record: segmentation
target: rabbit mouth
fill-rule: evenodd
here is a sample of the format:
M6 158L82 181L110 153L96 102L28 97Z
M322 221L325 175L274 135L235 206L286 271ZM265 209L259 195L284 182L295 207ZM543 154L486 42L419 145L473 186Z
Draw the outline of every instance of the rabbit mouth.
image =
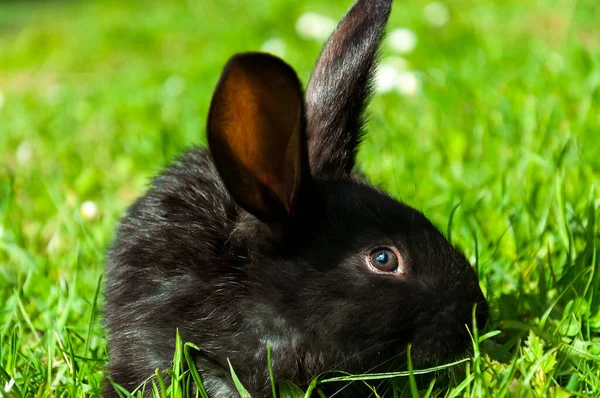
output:
M450 361L466 357L473 349L473 324L472 313L473 303L455 303L428 320L428 326L420 330L413 344L412 355L414 362L420 364L434 363L438 364L442 361ZM488 306L486 301L477 302L475 318L478 330L484 328L488 315Z

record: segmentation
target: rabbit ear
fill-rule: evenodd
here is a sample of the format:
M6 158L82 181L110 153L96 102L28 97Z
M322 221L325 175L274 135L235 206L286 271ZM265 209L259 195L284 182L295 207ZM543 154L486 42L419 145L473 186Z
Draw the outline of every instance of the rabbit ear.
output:
M391 9L391 0L358 0L338 26L326 44L315 67L306 92L306 104L309 166L314 175L349 175L353 170L358 145L361 140L365 109L371 97L371 81L379 47Z
M235 201L242 207L265 222L285 222L293 212L294 199L298 189L302 172L304 147L303 99L301 85L294 70L281 60L268 54L256 53L246 53L233 56L225 67L212 99L208 120L207 133L208 142L214 162L224 184Z

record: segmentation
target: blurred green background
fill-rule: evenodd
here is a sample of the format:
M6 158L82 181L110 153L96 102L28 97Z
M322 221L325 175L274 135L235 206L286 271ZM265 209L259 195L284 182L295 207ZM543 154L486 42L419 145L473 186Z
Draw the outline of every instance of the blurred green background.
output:
M600 5L597 0L460 0L437 2L395 1L369 123L369 130L359 156L360 166L374 183L421 210L458 244L475 264L493 312L487 330L502 332L485 342L485 350L470 370L473 376L460 394L475 396L559 396L600 394L600 280L596 250L598 244L600 155ZM103 260L115 226L127 205L142 193L152 177L186 146L205 143L204 128L210 97L225 61L236 52L265 49L281 54L306 83L331 23L339 20L350 6L351 0L264 0L252 1L149 0L143 1L0 1L0 396L97 396L107 351L101 321Z

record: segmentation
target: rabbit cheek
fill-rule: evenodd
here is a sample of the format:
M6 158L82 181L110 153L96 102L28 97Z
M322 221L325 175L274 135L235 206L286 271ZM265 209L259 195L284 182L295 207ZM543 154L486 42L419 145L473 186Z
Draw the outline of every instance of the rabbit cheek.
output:
M473 326L473 307L476 306L475 318L479 329L483 328L488 317L488 306L477 284L473 286L463 286L455 291L447 293L446 297L440 298L436 301L432 300L432 308L442 308L434 312L425 312L423 317L417 321L420 326L413 344L413 353L416 362L422 362L445 360L454 360L468 353L472 347L471 337Z

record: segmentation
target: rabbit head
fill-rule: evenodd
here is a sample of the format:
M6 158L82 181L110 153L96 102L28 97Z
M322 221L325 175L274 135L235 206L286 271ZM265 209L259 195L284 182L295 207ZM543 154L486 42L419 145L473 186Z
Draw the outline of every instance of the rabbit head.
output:
M469 332L474 306L479 326L485 324L488 308L474 271L464 256L418 211L394 199L355 176L356 153L363 134L364 113L371 94L370 85L379 47L392 6L389 0L359 0L341 22L323 49L304 95L294 70L276 57L259 53L247 53L234 56L225 68L212 100L207 131L210 150L221 180L236 203L246 211L232 234L232 245L251 249L246 253L253 265L246 270L248 278L258 287L249 307L249 323L259 330L263 341L271 340L276 351L293 351L291 345L298 344L320 362L309 367L322 371L324 366L342 366L353 371L366 371L403 362L407 345L412 343L412 357L417 362L450 359L464 353L471 343ZM295 334L287 336L285 330L293 330Z

